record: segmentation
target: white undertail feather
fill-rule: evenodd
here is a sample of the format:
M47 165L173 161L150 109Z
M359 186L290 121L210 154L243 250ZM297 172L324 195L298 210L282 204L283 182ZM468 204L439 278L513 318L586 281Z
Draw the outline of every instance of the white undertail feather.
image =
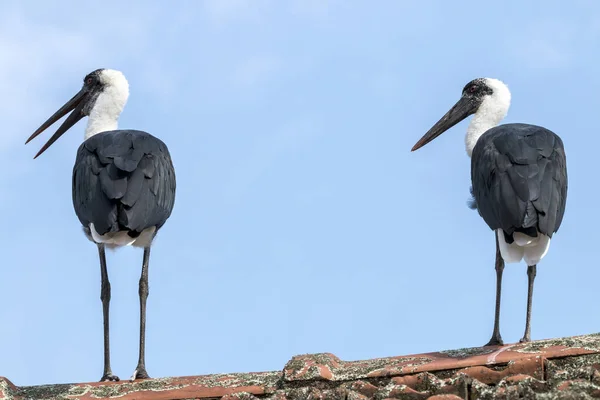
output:
M98 133L117 129L118 125L118 119L127 101L129 94L129 85L124 75L119 71L107 69L101 71L99 77L105 86L103 91L99 95L90 113L85 133L85 140Z
M129 236L127 231L110 232L103 235L101 235L96 231L93 223L89 223L89 228L91 237L87 237L95 243L103 243L110 248L133 245L135 247L148 247L152 242L156 228L153 226L142 231L138 237L134 238Z
M506 115L510 106L511 96L509 89L504 83L499 80L491 78L485 78L486 84L493 90L493 94L486 96L469 124L465 138L466 153L471 157L473 149L478 139L489 129L498 125Z
M547 235L539 233L537 237L533 238L517 231L513 234L514 242L510 244L506 243L502 229L497 230L500 252L503 259L506 263L518 263L523 259L529 266L538 264L548 252L550 244L550 239Z

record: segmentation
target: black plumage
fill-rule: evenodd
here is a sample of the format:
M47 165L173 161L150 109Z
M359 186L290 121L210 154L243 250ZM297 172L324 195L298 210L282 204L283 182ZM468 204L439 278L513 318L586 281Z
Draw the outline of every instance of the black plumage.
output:
M514 123L497 126L507 113L510 103L511 96L507 86L499 80L490 78L477 78L468 83L463 89L461 97L451 109L421 137L413 147L412 151L419 149L470 115L475 114L466 136L467 153L471 156L471 191L472 199L468 204L470 208L476 209L491 229L496 231L496 298L493 334L487 345L503 345L499 327L502 279L505 262L517 262L525 259L527 266L528 288L525 330L521 342L531 341L531 314L534 282L538 263L548 251L551 237L560 227L565 212L568 182L565 152L561 138L546 128L534 125ZM514 242L516 232L530 236L532 240Z
M137 237L143 230L155 226L157 231L166 221L170 215L174 206L176 183L175 172L167 146L159 139L145 132L136 130L118 130L99 133L91 137L81 144L78 150L73 173L72 191L74 210L85 229L92 223L98 234L103 235L110 232L125 231L132 237Z
M562 140L550 130L534 125L516 123L501 125L488 130L478 140L473 150L471 163L472 192L479 213L492 230L502 229L507 243L513 243L513 233L521 232L533 237L539 232L551 237L560 227L565 209L567 194L567 174L565 153Z
M110 357L110 333L109 322L111 290L107 267L105 249L131 245L144 248L141 276L139 281L140 319L139 353L138 362L131 380L149 378L145 364L146 307L149 291L148 276L151 246L156 233L165 223L171 214L175 202L176 179L171 157L165 143L146 132L135 130L116 130L118 119L129 95L129 85L122 72L110 69L98 69L85 76L81 90L50 117L28 138L28 143L65 115L70 113L54 134L39 151L34 158L42 154L69 129L85 116L90 117L86 131L87 138L78 150L72 176L72 197L74 209L86 235L97 246L101 272L101 282L100 295L103 311L104 351L104 366L101 381L118 381L119 377L112 372Z

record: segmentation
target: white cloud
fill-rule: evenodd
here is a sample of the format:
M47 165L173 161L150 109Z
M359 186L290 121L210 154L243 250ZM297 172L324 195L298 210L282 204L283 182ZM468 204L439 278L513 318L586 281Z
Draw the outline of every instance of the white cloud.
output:
M24 133L17 131L31 125L28 120L33 116L39 115L38 110L47 109L48 96L44 95L44 88L57 85L53 81L65 78L79 71L80 61L89 57L89 49L84 37L70 32L61 31L54 27L46 26L31 26L16 14L0 16L0 82L2 82L3 95L0 99L0 107L3 111L4 132L0 141L0 151L4 150L18 138L19 143L25 139Z
M94 14L82 24L75 19L73 24L48 23L30 18L30 14L17 8L0 14L0 79L3 95L0 99L0 106L3 111L3 134L0 138L0 154L16 144L21 146L32 129L72 95L66 88L78 89L85 74L97 68L120 68L123 64L137 61L136 55L143 54L152 43L151 37L157 13L147 8L135 14L137 18L131 18L132 13L125 9L123 13L107 19L100 15ZM172 82L158 81L149 73L139 73L144 85L157 86L161 91L160 96L172 92ZM160 59L145 56L143 64L149 68L141 71L150 72L160 70ZM81 12L88 15L91 10L85 10Z
M33 13L14 7L0 12L0 86L2 90L0 105L2 112L2 133L0 137L0 168L10 172L0 177L0 192L5 193L15 187L23 175L35 167L32 158L53 132L52 128L28 145L24 146L25 140L47 117L73 95L79 88L85 74L97 68L105 67L123 69L124 64L130 65L142 61L156 70L160 70L160 59L138 57L151 45L154 17L150 10L131 18L132 12L106 19L102 14L90 14L89 10L78 10L91 17L81 23L73 16L65 16L74 23L65 24L48 14L48 23L43 20L36 20ZM153 94L158 97L164 96L164 92L170 93L170 82L158 82L149 75L135 74L141 78L140 86L160 85L162 93ZM74 130L79 129L80 137L75 131L64 140L78 141L83 138L82 121ZM76 149L69 147L69 153L64 155L70 160ZM60 146L53 151L61 157ZM105 23L108 29L97 29ZM0 205L10 199L2 198Z

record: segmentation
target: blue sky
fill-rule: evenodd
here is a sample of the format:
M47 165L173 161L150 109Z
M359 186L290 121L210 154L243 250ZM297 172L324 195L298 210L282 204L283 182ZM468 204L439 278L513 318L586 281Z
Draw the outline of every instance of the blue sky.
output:
M280 369L296 353L332 352L346 361L483 345L491 335L494 301L494 235L476 212L469 209L470 162L464 150L465 121L415 154L408 150L458 98L463 85L475 77L496 77L509 84L514 99L506 121L540 124L563 136L567 154L570 187L565 219L537 273L531 335L536 339L592 333L600 329L598 310L597 211L597 163L599 98L600 3L593 1L510 1L485 3L479 1L205 0L150 4L143 2L50 3L5 1L0 5L0 73L3 132L0 142L0 207L4 210L0 275L0 373L19 385L98 380L102 371L102 324L97 249L84 237L71 205L71 175L76 149L83 137L84 122L77 125L38 160L31 159L53 131L24 147L25 138L79 89L84 75L100 66L124 71L132 92L119 126L146 130L167 142L177 169L178 189L174 212L155 242L150 265L146 366L153 377ZM111 314L113 371L122 378L129 377L137 362L138 318L137 288L142 252L128 247L108 255L112 291ZM505 268L501 331L506 342L516 342L523 335L527 281L524 263Z

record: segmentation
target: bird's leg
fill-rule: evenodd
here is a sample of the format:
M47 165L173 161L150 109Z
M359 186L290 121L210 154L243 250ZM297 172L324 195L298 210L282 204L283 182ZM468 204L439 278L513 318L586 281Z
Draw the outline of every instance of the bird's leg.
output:
M496 231L496 260L495 264L496 276L496 293L495 316L493 332L492 336L490 340L485 346L499 345L503 345L503 341L501 337L499 327L500 311L501 299L502 277L505 264L500 252L498 238L498 234Z
M530 342L531 340L530 325L531 315L532 299L534 283L534 280L536 276L536 265L531 265L533 266L528 266L527 272L528 278L528 289L527 308L526 321L525 332L523 337L520 341L521 343L526 342Z
M145 337L146 315L146 303L149 292L148 277L148 272L150 252L150 246L144 248L142 271L139 283L140 311L140 330L139 353L139 357L138 364L130 380L150 378L149 377L145 367Z
M104 341L104 369L103 375L100 381L119 381L119 377L113 374L111 370L110 361L109 319L109 305L111 297L111 288L108 276L106 263L105 248L105 244L97 244L98 248L101 268L101 298L103 309Z

